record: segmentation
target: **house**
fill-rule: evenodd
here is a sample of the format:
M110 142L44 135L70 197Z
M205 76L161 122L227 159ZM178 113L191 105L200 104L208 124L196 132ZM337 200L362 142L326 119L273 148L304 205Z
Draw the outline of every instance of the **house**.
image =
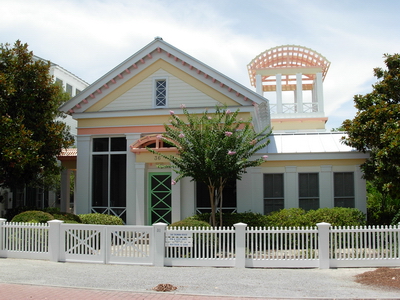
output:
M175 172L157 168L157 164L169 164L162 157L149 153L144 147L149 146L167 153L174 153L172 149L157 138L169 121L169 113L172 109L177 115L182 114L181 103L185 105L191 113L202 113L207 107L210 112L217 105L223 104L232 110L239 109L242 118L252 117L255 131L271 124L273 131L270 145L256 155L269 155L269 160L258 167L249 169L240 181L232 182L227 191L224 210L241 212L248 211L264 213L283 208L300 207L307 209L338 206L355 207L366 212L366 188L359 166L368 156L344 145L339 141L344 134L325 132L326 119L323 108L323 81L331 64L321 54L302 46L283 46L270 49L256 56L248 65L249 78L256 91L247 88L162 40L156 37L152 42L118 65L60 108L77 120L77 155L61 155L60 159L69 170L76 169L75 214L94 212L112 214L122 217L127 224L151 224L160 221L170 223L209 209L203 186L186 178L171 186L171 181L175 176ZM68 176L63 176L64 187L68 187ZM68 207L67 196L61 200Z

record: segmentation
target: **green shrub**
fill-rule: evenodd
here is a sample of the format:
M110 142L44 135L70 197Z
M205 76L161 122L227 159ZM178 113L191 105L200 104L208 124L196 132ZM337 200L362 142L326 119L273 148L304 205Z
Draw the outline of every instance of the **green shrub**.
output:
M41 211L25 211L15 216L11 221L12 222L20 222L39 223L46 223L46 222L54 219L54 218L51 214Z
M175 222L169 225L169 227L201 227L199 228L206 227L211 227L211 225L207 222L195 219L196 218L190 217L183 220Z
M314 227L318 223L324 222L329 223L333 226L360 226L365 225L365 215L359 209L351 208L336 207L334 208L322 208L315 210L306 211L300 208L283 209L279 211L273 212L267 216L267 225L273 227Z
M18 207L12 208L7 210L4 217L8 220L10 221L11 220L17 215L23 212L27 211L40 210L35 207L24 206L20 206Z
M54 218L54 219L58 220L62 220L66 223L82 223L82 222L81 218L77 215L70 213L62 212L58 212L52 214Z
M60 213L60 208L56 207L47 207L43 209L38 209L36 210L41 210L45 212L49 213L53 215L59 213Z
M86 224L90 224L109 225L124 225L124 224L123 220L119 217L111 215L96 213L92 213L90 214L82 214L78 215L83 223Z
M336 207L334 208L322 208L315 210L311 210L307 212L305 216L309 223L315 224L323 222L329 223L333 226L361 226L366 224L366 218L364 213L357 209L353 208Z
M308 226L315 226L315 222L314 224L308 222L305 216L307 212L303 209L299 208L290 208L288 209L284 209L277 211L275 211L266 216L266 226L273 227L287 227Z
M261 227L265 226L266 222L266 216L258 213L248 212L242 213L223 213L223 226L230 227L237 223L244 223L251 227ZM206 222L210 222L211 213L204 213L200 214L194 216L195 219L200 220ZM219 212L216 215L217 223L219 220Z

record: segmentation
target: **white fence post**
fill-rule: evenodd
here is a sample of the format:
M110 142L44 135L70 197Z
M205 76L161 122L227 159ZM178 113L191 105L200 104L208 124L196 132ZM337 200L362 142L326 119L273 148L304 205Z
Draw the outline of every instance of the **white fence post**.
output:
M3 244L3 226L5 221L6 223L6 219L2 218L0 218L0 254L2 249L3 250L4 245ZM1 254L0 257L2 257Z
M316 224L318 228L318 232L319 262L319 268L322 269L328 269L330 268L329 245L329 238L330 228L331 224L323 222L321 223Z
M245 268L245 232L247 225L248 224L242 223L236 223L235 225L234 223L235 231L235 254L236 252L235 261L235 267L238 268Z
M56 262L58 262L60 258L60 251L62 250L60 246L60 238L64 238L64 236L61 236L60 225L65 222L64 221L58 220L52 220L47 222L50 226L49 230L48 245L50 260Z
M161 267L165 266L164 265L165 251L165 232L167 225L167 224L161 222L154 224L153 223L154 233L154 258L153 263L154 261L154 266Z

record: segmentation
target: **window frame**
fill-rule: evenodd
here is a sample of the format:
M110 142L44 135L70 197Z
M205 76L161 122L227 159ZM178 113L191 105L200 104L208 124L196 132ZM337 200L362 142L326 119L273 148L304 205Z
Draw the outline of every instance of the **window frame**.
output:
M301 208L307 211L308 210L312 210L319 209L320 207L320 199L321 195L320 190L320 176L318 172L299 172L298 175L298 204L299 208ZM311 183L310 179L310 175L317 175L316 187L317 189L317 195L310 195L312 190L309 188L312 188L310 184ZM301 195L301 192L305 190L301 188L301 182L300 177L306 175L307 175L307 195ZM312 206L302 204L302 200L309 200L313 202L316 202L311 205ZM317 205L314 204L317 203Z
M333 203L334 207L346 207L355 208L356 201L355 200L355 173L351 171L346 171L348 172L333 172ZM336 185L337 184L335 176L342 174L352 174L352 185L351 187L352 191L352 195L345 195L337 196L337 192ZM338 199L339 201L340 199L349 200L347 199L352 199L352 205L350 206L342 206L336 205ZM350 181L346 180L342 180L342 183L347 183Z
M285 173L264 173L263 176L263 210L264 214L268 214L274 211L276 211L285 208ZM280 188L281 188L281 191L279 191L283 194L276 197L266 197L266 192L265 194L266 186L266 177L269 176L275 176L273 175L278 175L282 177L281 180L282 184ZM273 202L272 205L272 210L266 210L266 201L270 201ZM281 201L282 203L281 204L277 204L276 200L277 201ZM276 194L277 191L273 191L272 194ZM277 206L280 208L276 209L273 208ZM277 185L273 184L273 188Z
M166 77L154 77L153 80L153 85L152 92L153 90L153 95L152 100L153 98L153 108L164 108L168 107L168 78ZM157 105L157 82L159 82L160 81L165 81L165 104L163 105Z
M91 138L91 166L90 197L90 207L92 212L97 212L101 211L104 213L116 215L121 217L125 221L126 214L127 196L127 188L128 184L127 179L127 164L126 166L128 152L126 136L96 136ZM99 205L95 205L96 196L95 191L95 176L105 177L107 186L103 188L107 191L105 202L103 199ZM121 204L119 203L114 203L115 200L112 195L112 192L115 187L114 183L122 182L120 178L124 179L125 189L121 192L125 197L125 203L123 206L114 204ZM104 171L108 174L103 174L99 172L95 173L95 159L101 156L106 157L106 166ZM112 139L115 138L125 138L125 150L113 150ZM124 157L121 162L125 161L124 172L118 174L118 180L112 178L115 168L119 169L119 165L114 163L115 161L122 158L123 155ZM107 139L108 141L107 150L103 149L96 151L94 149L96 139ZM117 141L116 145L120 147ZM118 213L117 211L122 211L122 213Z

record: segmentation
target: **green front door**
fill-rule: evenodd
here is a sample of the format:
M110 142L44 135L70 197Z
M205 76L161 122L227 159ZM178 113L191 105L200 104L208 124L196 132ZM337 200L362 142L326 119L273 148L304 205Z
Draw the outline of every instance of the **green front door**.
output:
M171 173L158 173L149 173L149 223L152 224L159 222L170 224L171 222L171 214L172 210L171 203Z

